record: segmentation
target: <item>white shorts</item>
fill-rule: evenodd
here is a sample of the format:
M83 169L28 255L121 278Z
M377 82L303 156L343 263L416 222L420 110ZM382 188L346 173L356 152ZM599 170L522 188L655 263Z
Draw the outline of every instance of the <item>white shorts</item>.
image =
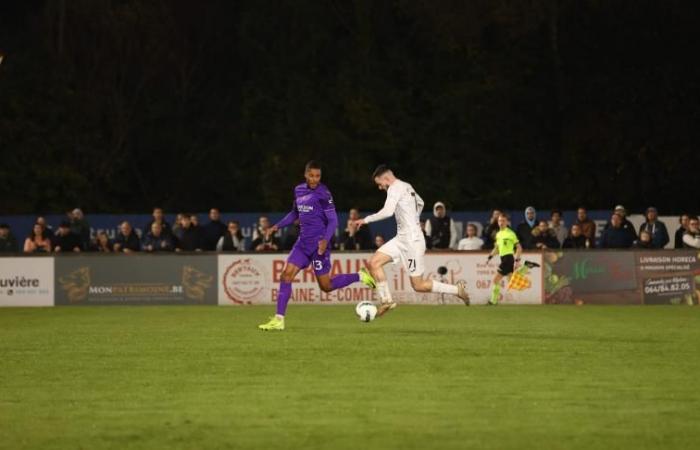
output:
M393 259L393 263L396 264L400 261L405 269L411 277L423 275L425 269L424 258L426 248L424 239L412 240L405 238L401 238L397 236L390 240L380 247L377 251L387 255Z

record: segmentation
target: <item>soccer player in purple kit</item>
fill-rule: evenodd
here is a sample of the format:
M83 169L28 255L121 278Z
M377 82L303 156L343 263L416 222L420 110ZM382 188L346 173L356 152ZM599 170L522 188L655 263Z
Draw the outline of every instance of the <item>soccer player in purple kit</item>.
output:
M267 322L258 326L262 330L285 330L284 319L287 307L292 291L291 283L299 272L311 264L315 273L320 289L327 293L360 281L373 290L376 286L374 279L364 267L358 273L346 274L339 274L331 278L329 273L331 268L330 250L329 245L338 225L337 217L331 193L325 185L321 183L321 165L311 160L305 167L305 182L295 187L293 208L284 218L267 231L271 234L293 223L298 219L300 224L299 236L288 257L281 279L277 302L276 315Z

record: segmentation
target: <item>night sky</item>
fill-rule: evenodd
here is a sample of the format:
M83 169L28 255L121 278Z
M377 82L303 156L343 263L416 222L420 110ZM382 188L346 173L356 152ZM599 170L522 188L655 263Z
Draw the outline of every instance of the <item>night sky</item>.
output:
M700 120L699 18L693 1L512 0L452 1L313 1L30 0L0 2L0 50L5 56L0 69L0 213L60 212L78 205L90 212L147 212L156 203L170 210L204 211L214 204L226 211L286 210L307 159L320 159L339 208L375 209L380 203L369 176L381 161L393 166L398 176L412 183L430 205L438 199L459 210L535 207L571 209L583 203L592 209L609 209L618 202L638 211L652 203L665 215L697 209L698 151Z

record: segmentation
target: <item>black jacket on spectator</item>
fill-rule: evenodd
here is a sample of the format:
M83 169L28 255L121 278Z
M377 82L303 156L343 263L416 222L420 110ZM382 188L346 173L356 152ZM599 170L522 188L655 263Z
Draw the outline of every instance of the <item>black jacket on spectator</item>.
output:
M150 232L142 239L142 250L145 251L156 252L169 251L173 251L174 247L172 237L161 232L161 235L157 237ZM146 248L150 246L154 247L151 250Z
M562 245L562 248L575 249L584 249L588 247L586 245L587 237L581 234L577 237L569 236L565 239ZM594 246L590 245L592 246L587 248L592 248Z
M495 241L495 236L499 230L499 227L496 221L488 224L483 230L482 234L482 238L484 242L482 249L486 250L489 249L493 249Z
M638 237L633 224L626 218L624 218L622 224L621 229L625 230L625 232L629 234L631 239L632 239L632 242L636 241ZM608 229L612 228L611 222L609 221L608 221L605 227L604 231Z
M450 247L451 233L451 220L450 216L446 215L444 217L440 218L434 216L427 219L430 223L430 234L429 238L432 244L431 248L440 249L446 249Z
M226 232L223 236L222 251L228 252L237 251L245 251L244 244L244 239L240 235L238 247L234 241L232 235L230 232Z
M361 225L357 230L353 236L350 236L348 232L344 231L343 236L344 250L357 250L359 245L359 250L367 250L371 249L373 245L371 232L368 225Z
M172 230L170 225L167 221L163 220L161 224L162 230L162 234L167 236L171 236L172 234ZM151 231L152 224L156 221L152 220L151 221L147 223L144 229L144 233L147 233Z
M80 237L76 233L71 232L66 235L59 234L54 236L52 244L54 250L59 247L61 252L72 252L76 248L83 250L83 246Z
M15 253L19 251L18 244L15 238L10 234L5 238L0 238L0 253Z
M642 249L647 249L651 250L659 248L660 247L655 247L652 241L647 242L643 242L639 240L634 243L633 247L635 248Z
M646 222L640 225L639 235L642 231L646 231L650 233L652 237L651 244L652 248L664 248L669 241L669 236L665 225L661 220L657 220L652 223Z
M183 228L182 232L182 236L179 240L177 244L177 248L183 251L194 251L203 249L202 241L201 232L200 228L192 225L187 228Z
M680 249L684 248L683 236L686 231L683 227L679 227L679 229L675 232L674 241L674 248L676 249Z
M516 234L520 242L521 246L525 249L530 249L534 248L533 237L532 232L537 226L537 221L531 226L526 222L522 222L517 226L516 230Z
M603 231L600 242L600 248L617 249L631 248L636 239L633 229L631 234L625 227L615 228L611 226Z
M202 227L203 250L212 251L216 250L216 246L220 238L226 233L227 229L226 225L220 221L211 221Z
M560 248L560 244L556 237L555 233L551 230L548 229L546 233L539 233L539 229L536 228L532 236L532 244L534 248L537 248L537 244L544 244L548 248L553 249Z
M114 240L114 244L120 244L119 252L123 252L126 248L132 251L140 251L140 240L136 233L132 231L127 238L122 233L118 233Z

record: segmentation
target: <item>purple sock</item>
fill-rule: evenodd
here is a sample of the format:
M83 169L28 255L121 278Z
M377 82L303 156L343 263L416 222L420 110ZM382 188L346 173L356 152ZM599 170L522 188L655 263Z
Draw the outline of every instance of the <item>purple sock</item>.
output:
M277 301L277 309L276 313L283 316L285 315L288 302L291 296L292 291L291 287L291 283L287 282L281 282L280 285Z
M340 274L335 276L331 280L332 289L335 290L347 286L360 280L359 273L352 273L350 274Z

